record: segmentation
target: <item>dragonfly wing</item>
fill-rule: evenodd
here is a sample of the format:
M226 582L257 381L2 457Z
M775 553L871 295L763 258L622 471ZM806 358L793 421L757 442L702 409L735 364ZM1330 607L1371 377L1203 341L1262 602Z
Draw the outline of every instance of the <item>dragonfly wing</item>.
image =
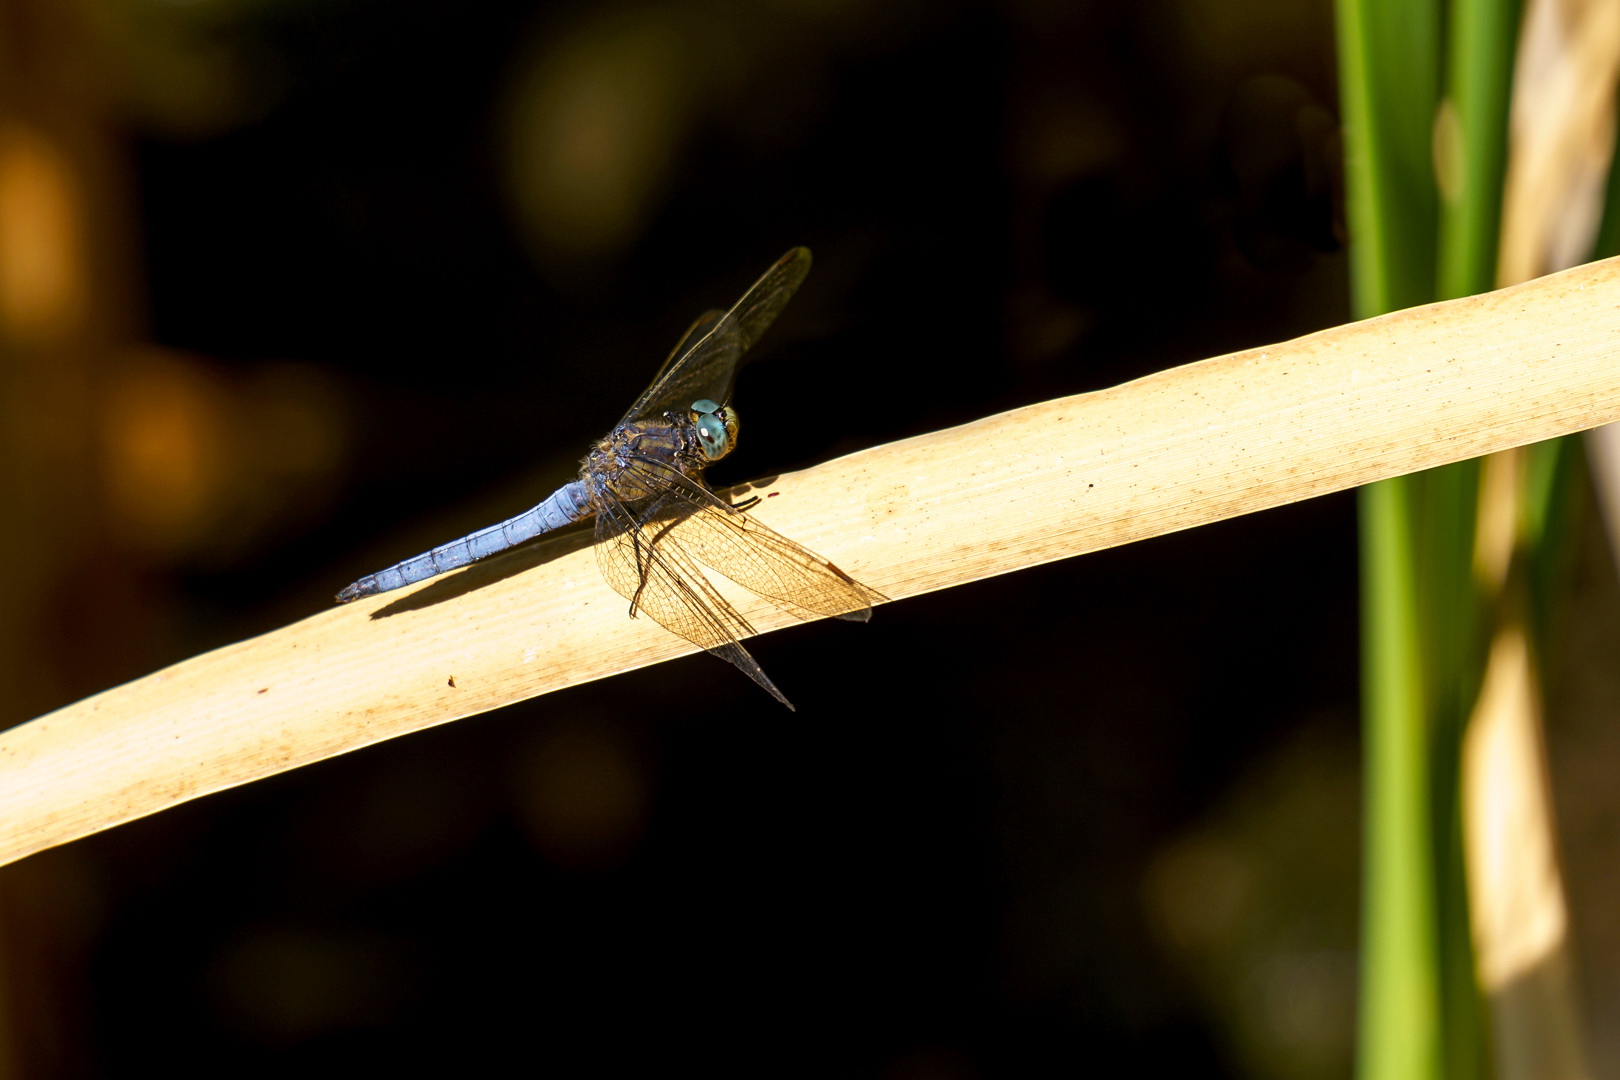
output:
M872 605L888 600L883 594L854 580L837 566L714 495L701 482L661 462L640 459L629 466L666 492L660 514L666 521L660 543L680 549L683 559L696 560L802 619L834 617L865 621Z
M711 309L700 316L692 323L675 347L668 355L650 384L649 388L658 386L669 372L692 351L695 346L707 338L728 312L718 309ZM648 393L644 392L641 401L647 397Z
M761 276L728 312L727 319L738 325L743 350L749 349L761 338L799 288L811 267L811 254L808 248L799 245L786 253Z
M681 544L669 542L671 520L668 501L661 497L628 504L609 498L607 508L598 512L596 527L598 567L612 588L631 602L631 615L642 610L667 630L732 663L788 708L794 708L738 640L756 633L751 625L713 586Z
M728 402L741 356L756 343L792 297L810 269L811 257L808 248L798 247L788 252L760 277L729 311L710 321L711 311L693 324L646 391L627 412L621 423L658 415L665 411L687 409L695 400L707 398L721 404Z

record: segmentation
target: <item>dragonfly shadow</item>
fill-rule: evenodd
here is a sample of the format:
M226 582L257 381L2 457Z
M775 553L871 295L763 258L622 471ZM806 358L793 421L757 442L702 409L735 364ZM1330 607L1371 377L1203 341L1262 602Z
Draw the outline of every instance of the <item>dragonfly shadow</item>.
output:
M716 495L723 501L744 511L765 498L773 498L778 493L767 490L776 485L780 474L776 474L736 484L717 491Z
M588 547L595 541L590 528L573 527L543 536L439 578L424 587L378 608L369 617L374 620L428 608L473 592L485 586Z

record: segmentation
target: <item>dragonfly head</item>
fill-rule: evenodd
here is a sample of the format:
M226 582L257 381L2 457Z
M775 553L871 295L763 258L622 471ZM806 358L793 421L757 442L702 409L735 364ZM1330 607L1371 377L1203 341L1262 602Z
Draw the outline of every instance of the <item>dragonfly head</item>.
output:
M707 460L714 461L726 456L735 448L738 434L738 418L735 410L729 406L719 405L708 399L699 399L691 404L692 419L701 450Z

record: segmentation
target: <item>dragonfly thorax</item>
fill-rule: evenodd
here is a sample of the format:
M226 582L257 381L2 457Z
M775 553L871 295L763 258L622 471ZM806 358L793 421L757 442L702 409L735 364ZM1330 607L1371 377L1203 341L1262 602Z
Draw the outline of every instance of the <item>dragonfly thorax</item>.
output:
M669 468L698 479L706 466L734 449L738 422L734 409L717 406L713 412L665 413L660 417L623 423L594 445L582 464L581 475L593 503L608 493L625 502L658 495L666 485L662 475Z

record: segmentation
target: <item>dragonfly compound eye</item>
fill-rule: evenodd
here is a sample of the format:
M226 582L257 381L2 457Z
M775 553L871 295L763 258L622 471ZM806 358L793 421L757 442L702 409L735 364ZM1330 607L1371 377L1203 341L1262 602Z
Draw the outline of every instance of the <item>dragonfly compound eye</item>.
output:
M731 448L731 436L725 421L720 415L711 412L699 414L695 421L696 434L705 457L711 460L717 460L727 454Z

